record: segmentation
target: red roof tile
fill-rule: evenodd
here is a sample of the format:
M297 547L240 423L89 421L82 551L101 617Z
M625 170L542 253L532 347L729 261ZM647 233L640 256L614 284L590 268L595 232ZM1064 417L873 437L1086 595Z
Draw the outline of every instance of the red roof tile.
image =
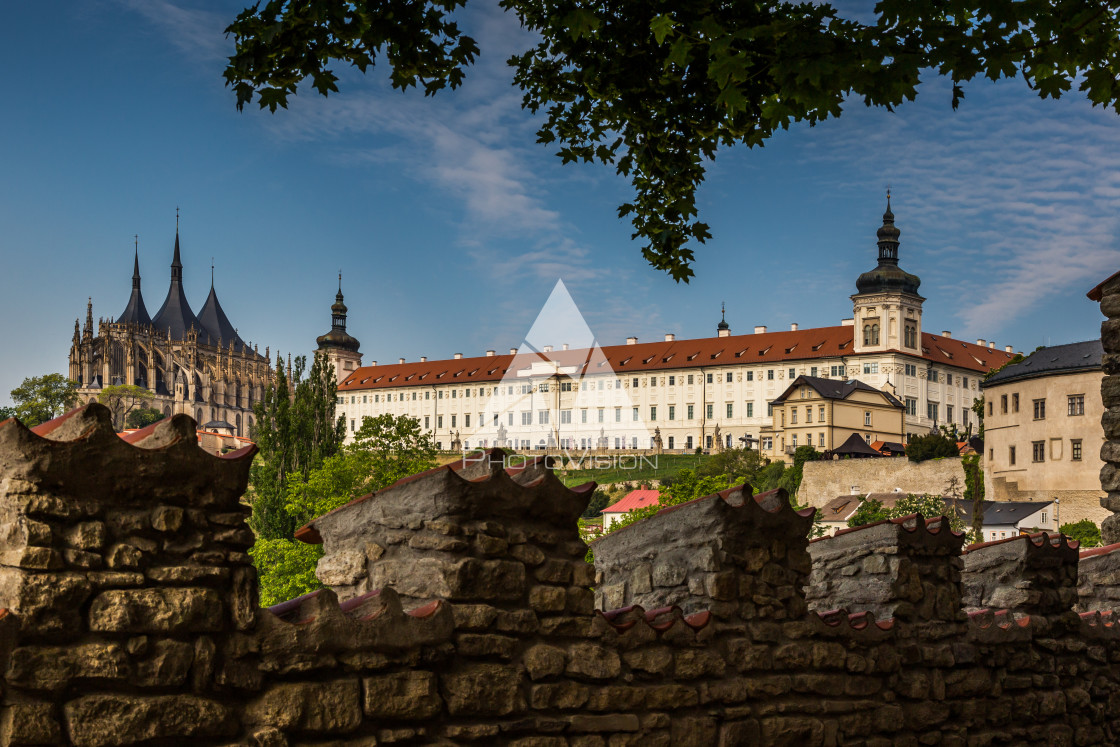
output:
M659 491L638 489L632 491L620 500L613 504L603 509L603 513L625 513L633 509L642 508L659 504Z
M501 381L512 364L524 366L537 358L576 368L575 375L596 374L608 365L614 373L627 375L664 370L744 363L766 363L852 356L853 326L838 326L802 330L601 347L603 358L589 349L558 350L539 354L501 355L360 367L339 384L339 392L440 383L476 383ZM923 332L923 350L921 358L983 373L1002 365L1013 357L1012 353ZM908 354L898 349L883 352Z

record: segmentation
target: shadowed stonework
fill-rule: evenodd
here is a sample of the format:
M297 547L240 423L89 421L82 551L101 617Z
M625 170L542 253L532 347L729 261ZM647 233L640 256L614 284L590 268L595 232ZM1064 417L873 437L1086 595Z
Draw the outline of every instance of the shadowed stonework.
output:
M1119 740L1120 628L1113 621L1115 546L1084 553L1085 577L1079 588L1077 547L1044 534L960 550L962 539L937 518L907 517L807 543L810 515L795 513L781 490L752 497L749 485L680 505L596 541L597 570L585 563L575 523L594 486L568 491L541 459L505 471L501 452L414 476L314 520L298 536L325 545L320 574L335 586L265 610L258 608L243 494L252 450L217 459L196 447L192 422L181 415L122 439L112 431L105 408L93 404L30 432L13 420L0 424L0 635L0 744L268 746L411 744L585 745L1100 744ZM622 608L595 611L595 597Z

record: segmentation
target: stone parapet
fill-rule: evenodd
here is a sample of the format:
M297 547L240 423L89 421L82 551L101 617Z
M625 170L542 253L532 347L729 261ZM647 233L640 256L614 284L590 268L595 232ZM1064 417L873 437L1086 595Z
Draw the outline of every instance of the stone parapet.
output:
M1058 534L1038 533L971 545L965 551L962 578L962 597L965 610L969 612L989 608L1004 609L1030 615L1055 615L1069 612L1077 602L1078 570L1078 543Z

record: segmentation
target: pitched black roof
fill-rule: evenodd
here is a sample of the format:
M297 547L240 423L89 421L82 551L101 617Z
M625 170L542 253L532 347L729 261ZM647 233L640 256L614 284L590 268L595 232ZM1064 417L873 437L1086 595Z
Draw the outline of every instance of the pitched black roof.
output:
M131 296L125 309L117 318L117 323L131 323L145 325L151 324L151 320L143 300L141 290L141 280L138 265L138 251L134 256L134 270Z
M893 406L904 407L903 403L889 393L858 380L828 379L803 375L797 377L773 403L784 402L794 389L802 385L810 386L826 399L845 399L858 390L873 392L884 396Z
M176 233L170 285L166 298L152 323L158 333L170 335L171 339L180 340L185 339L187 330L193 327L200 333L204 333L204 328L192 311L186 298L182 285L182 265L180 258L179 235Z
M997 525L1013 525L1050 505L1052 501L982 501L983 521L985 527ZM970 524L972 512L972 501L963 499L957 501L959 514L966 524ZM951 503L947 500L947 508Z
M212 280L211 289L202 309L198 315L198 320L204 329L199 339L211 345L216 345L220 343L223 348L227 348L232 340L235 350L243 350L247 345L239 336L218 301Z
M845 442L835 449L831 450L831 454L842 455L860 455L872 457L880 457L884 456L880 452L873 449L857 434L853 433L849 437Z
M1007 366L981 384L982 388L1013 381L1035 378L1043 376L1075 372L1094 369L1100 369L1103 352L1101 340L1093 340L1041 348L1018 363Z

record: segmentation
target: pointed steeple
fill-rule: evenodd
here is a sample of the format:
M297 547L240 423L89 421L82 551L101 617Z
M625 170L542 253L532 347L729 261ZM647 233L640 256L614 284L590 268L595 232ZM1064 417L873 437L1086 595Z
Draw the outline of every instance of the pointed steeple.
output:
M858 294L896 291L917 295L920 279L915 275L906 272L899 267L899 241L900 231L894 224L895 217L891 208L891 196L888 188L887 193L887 205L882 220L882 225L877 231L878 261L877 267L860 275L856 282Z
M338 290L335 301L331 307L332 315L332 327L330 332L317 338L317 343L320 350L337 349L358 352L361 343L346 332L347 314L348 309L344 303L341 287L341 272L340 270Z
M161 335L166 329L169 339L180 340L186 339L187 331L192 328L201 331L202 326L189 306L182 285L182 265L180 257L180 249L178 225L178 210L177 208L176 231L173 258L171 266L171 279L167 295L152 324Z
M141 278L138 263L138 236L134 236L134 272L132 278L132 293L125 309L116 321L120 323L132 323L146 326L151 324L151 319L146 309L141 292Z
M217 297L214 285L213 264L212 265L212 280L210 292L203 306L198 315L198 319L202 326L203 334L200 338L205 337L209 339L201 341L221 346L226 345L231 349L245 350L246 346L245 342L239 337L236 330L227 317Z
M725 318L725 304L721 301L721 322L717 326L717 330L721 331L729 330L730 327Z
M894 224L894 216L890 205L891 191L887 189L887 206L883 218L883 225L878 229L877 234L880 263L898 263L898 250L900 231Z

